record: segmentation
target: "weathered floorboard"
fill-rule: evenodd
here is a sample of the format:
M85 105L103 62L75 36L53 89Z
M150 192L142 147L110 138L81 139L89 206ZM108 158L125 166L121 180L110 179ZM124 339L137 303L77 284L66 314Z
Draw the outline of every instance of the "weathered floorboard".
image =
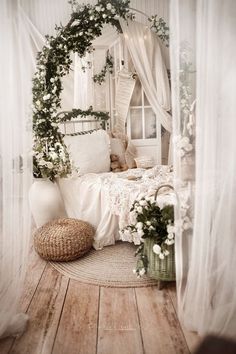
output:
M59 273L48 264L47 265L28 310L28 312L30 319L28 330L18 339L14 343L11 354L49 354L51 353L55 335L57 330L58 324L66 293L68 283L68 279Z
M189 349L192 354L201 341L201 338L196 333L188 331L180 322L181 327L183 332ZM170 284L168 287L168 292L172 301L174 307L177 314L177 303L176 288L175 284Z
M42 275L46 265L46 263L43 259L38 256L31 244L29 255L28 266L24 285L24 289L21 297L19 307L19 311L26 312L28 308ZM0 354L7 354L12 346L15 338L8 338L0 341Z
M97 331L99 296L99 287L97 286L89 285L70 280L67 294L58 330L53 349L53 354L96 354Z
M139 323L137 312L134 289L130 288L101 288L100 300L99 321L98 335L97 354L141 354L143 353L142 342Z
M166 289L160 291L155 287L147 287L145 288L136 288L135 290L137 298L137 302L144 347L145 354L152 354L156 353L161 354L187 354L189 351L174 309L170 298Z
M30 250L28 266L26 277L24 285L24 290L21 297L20 302L20 309L22 312L26 312L28 308L33 297L34 293L36 290L39 282L46 266L47 262L40 257L36 252L34 249L33 245L32 245Z

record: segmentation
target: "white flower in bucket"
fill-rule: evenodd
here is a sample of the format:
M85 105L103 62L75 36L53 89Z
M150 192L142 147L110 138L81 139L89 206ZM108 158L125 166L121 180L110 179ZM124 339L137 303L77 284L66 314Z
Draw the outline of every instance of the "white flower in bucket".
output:
M158 255L158 253L159 255L161 251L161 247L159 245L155 244L153 247L153 252Z
M169 194L163 194L156 199L154 195L150 196L140 194L131 207L129 220L132 218L135 222L122 230L124 235L126 229L129 229L134 243L140 245L135 255L139 255L136 271L137 276L140 277L144 274L143 268L147 272L149 259L147 257L148 253L146 253L148 249L146 247L144 253L144 246L149 247L150 244L152 252L157 256L160 261L163 261L166 257L170 256L170 251L169 247L174 244L174 240L175 228L173 224L174 219L173 216L173 206L176 202L176 198L173 194L167 193ZM153 240L154 244L149 242L148 239Z
M143 223L142 222L138 222L136 225L136 227L138 230L142 230L143 228Z

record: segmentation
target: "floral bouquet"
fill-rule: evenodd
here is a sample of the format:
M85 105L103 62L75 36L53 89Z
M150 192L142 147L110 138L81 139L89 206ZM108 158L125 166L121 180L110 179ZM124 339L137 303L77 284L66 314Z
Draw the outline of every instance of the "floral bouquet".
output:
M137 268L133 271L139 277L147 273L150 266L151 258L155 257L155 262L164 263L166 258L170 257L170 253L173 253L173 245L175 241L174 214L174 208L175 200L171 194L167 194L157 195L157 194L150 196L145 196L141 195L133 204L130 211L131 215L132 223L124 228L121 232L126 237L132 238L135 243L141 243L135 254L140 256L137 262ZM147 247L149 248L147 253Z

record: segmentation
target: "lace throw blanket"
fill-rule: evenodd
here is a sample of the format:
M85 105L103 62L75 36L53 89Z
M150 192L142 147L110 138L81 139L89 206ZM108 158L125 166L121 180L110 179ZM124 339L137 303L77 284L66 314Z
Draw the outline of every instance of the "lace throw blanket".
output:
M155 166L154 168L147 170L141 169L129 170L118 174L108 175L110 176L105 175L102 177L103 181L103 190L105 194L105 199L108 204L112 214L119 216L119 228L120 230L132 222L132 213L129 212L135 199L139 198L145 195L153 195L159 186L163 184L173 184L173 174L171 166L161 166ZM123 241L132 241L136 243L135 240L126 240L124 235L121 235Z

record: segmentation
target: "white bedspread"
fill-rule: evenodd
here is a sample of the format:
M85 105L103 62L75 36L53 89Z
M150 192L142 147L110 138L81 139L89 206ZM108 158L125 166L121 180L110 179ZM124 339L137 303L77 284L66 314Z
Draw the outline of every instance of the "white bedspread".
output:
M94 249L100 249L105 246L114 244L116 240L120 240L119 230L123 228L130 223L129 216L129 211L134 200L142 193L147 194L151 194L156 190L158 186L164 183L172 184L173 176L169 166L156 166L150 170L138 169L134 169L119 173L88 174L80 177L74 177L58 180L58 184L64 201L66 210L68 217L80 219L88 222L94 226L96 230L94 241ZM133 175L137 180L130 180L126 178Z

